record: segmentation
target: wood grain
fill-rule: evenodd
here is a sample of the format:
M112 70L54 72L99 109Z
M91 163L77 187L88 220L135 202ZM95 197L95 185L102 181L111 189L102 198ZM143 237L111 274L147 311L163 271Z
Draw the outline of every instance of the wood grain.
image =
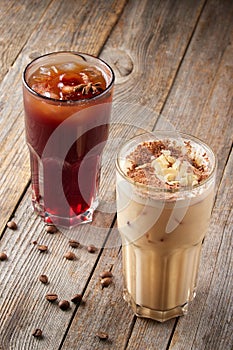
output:
M134 317L131 309L127 306L123 300L122 293L121 255L119 248L116 243L119 239L118 233L115 227L110 234L108 242L109 248L105 248L101 256L101 258L89 283L84 295L86 302L85 308L78 310L72 323L68 336L63 344L62 349L99 349L108 349L112 347L116 349L123 348L123 344L127 342L129 330ZM106 270L111 270L113 274L113 283L106 288L102 289L100 282L100 273ZM109 338L105 342L100 340L96 335L99 331L106 332Z
M7 18L13 18L20 31L11 37L15 44L14 50L5 46L7 52L3 59L5 72L0 87L1 144L0 179L1 231L0 250L7 253L9 259L0 263L0 350L37 349L59 350L68 349L127 349L168 350L231 349L233 332L231 319L232 311L232 276L231 272L232 258L231 237L232 233L232 193L231 180L233 158L230 152L232 137L232 80L233 76L232 21L233 8L231 0L167 1L74 1L29 2L27 8L27 19L33 18L35 26L22 24L23 4L18 2L18 14L12 10L16 3L12 0L3 5ZM207 141L217 153L219 160L216 200L208 236L205 241L199 276L198 293L196 299L192 302L187 316L161 324L149 320L137 319L122 298L121 244L115 221L115 187L114 160L120 144L138 131L173 125L179 131L187 131ZM103 159L101 189L101 202L92 224L69 230L63 230L53 235L46 233L42 220L33 214L30 201L28 152L24 140L24 129L21 90L21 70L32 57L49 51L69 48L99 55L112 65L116 74L116 82L111 131ZM45 300L45 293L58 293L59 299L70 300L75 293L82 293L85 302L78 306L71 303L71 308L65 312L59 309L57 303L52 304ZM99 273L109 268L113 273L113 283L107 288L101 289ZM4 227L12 213L18 226L16 232ZM69 237L81 241L81 246L75 250L68 246ZM63 254L69 250L73 251L78 258L73 261L67 261ZM32 334L34 328L43 329L43 339L35 339ZM95 335L99 331L107 332L110 338L103 342ZM36 244L47 244L48 253L39 253ZM40 274L46 274L50 280L47 286L38 280ZM98 249L93 255L87 251L88 244L95 244ZM37 20L35 8L39 6ZM0 11L0 20L4 17Z
M162 111L160 119L156 125L157 129L166 127L165 123L167 122L169 128L173 128L178 131L188 132L204 140L212 147L218 158L219 165L218 180L220 179L231 147L233 130L232 119L232 104L233 88L232 84L233 72L233 64L232 60L233 50L232 42L233 34L233 3L230 1L218 1L214 0L208 2L200 20L200 24L197 28L178 73L169 97ZM221 26L221 30L217 29Z
M178 69L186 50L201 12L204 5L204 1L181 1L177 2L167 1L158 1L148 0L146 1L129 1L121 20L115 28L104 49L101 54L111 65L116 73L116 83L117 85L115 98L121 103L136 105L140 108L143 106L155 113L154 121L164 104ZM149 130L151 125L149 120L148 125L144 126Z
M33 1L27 0L23 1L13 0L9 1L7 0L1 0L0 11L0 31L1 35L0 44L0 60L1 64L0 77L0 81L1 81L14 63L18 55L22 48L28 40L32 32L35 28L38 22L43 15L45 11L51 0L44 0L43 2L39 0Z
M18 228L15 232L7 229L1 240L1 250L7 253L9 259L1 263L0 326L0 349L18 348L31 349L58 349L75 309L75 305L71 303L71 308L65 312L59 309L57 303L50 303L44 298L47 293L57 293L60 300L65 299L70 301L73 295L77 293L85 293L86 285L91 277L95 264L102 252L100 248L103 244L109 229L105 229L105 235L101 234L104 229L93 226L92 236L89 225L85 225L80 228L69 231L68 237L64 231L53 234L48 234L41 219L32 214L30 203L30 191L28 191L18 209L15 216ZM84 301L86 298L86 304L80 306L81 313L85 314L86 305L92 305L95 314L98 301L90 300L88 295L84 294ZM42 328L44 336L40 342L31 336L34 328ZM97 236L99 245L96 253L92 254L87 251L88 244L94 244ZM70 248L68 244L69 238L77 239L81 244L79 248L75 249ZM64 255L67 251L72 251L78 257L73 261L65 260ZM49 282L46 286L39 281L40 274L47 274ZM42 253L36 248L39 243L48 246L48 252ZM100 290L99 278L98 276L94 290ZM105 269L111 267L111 259L106 262ZM121 288L121 283L118 283L118 288ZM122 278L119 272L118 279Z

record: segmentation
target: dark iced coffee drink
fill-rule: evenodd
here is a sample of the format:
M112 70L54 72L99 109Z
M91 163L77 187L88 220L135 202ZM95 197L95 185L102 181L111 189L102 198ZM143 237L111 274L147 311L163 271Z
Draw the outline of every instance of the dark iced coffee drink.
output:
M131 305L136 315L151 318L162 322L174 317L185 314L189 303L195 295L198 269L202 244L206 234L211 213L214 194L214 185L216 169L216 163L214 155L207 145L195 138L188 135L179 134L179 138L174 133L164 132L156 132L152 134L143 134L132 139L121 148L117 160L117 201L118 227L122 238L123 254L124 297Z
M114 78L114 74L111 68L100 59L83 53L65 52L57 52L39 57L30 63L26 68L23 75L23 87L26 139L30 153L32 184L32 201L35 211L41 215L47 223L53 223L60 226L72 227L92 220L92 215L98 204L98 194L102 153L108 137Z

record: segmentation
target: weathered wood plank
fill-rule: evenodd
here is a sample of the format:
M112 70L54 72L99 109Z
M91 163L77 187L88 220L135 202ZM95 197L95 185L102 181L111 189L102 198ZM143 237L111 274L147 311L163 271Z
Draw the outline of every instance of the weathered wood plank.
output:
M144 106L155 113L159 113L167 96L190 39L205 2L206 1L179 1L179 3L175 3L171 1L158 1L149 0L145 1L129 1L125 14L122 20L116 27L101 55L106 58L113 68L116 73L116 78L117 86L115 98L118 98L121 104L131 104L139 107ZM150 121L144 128L150 129Z
M225 165L225 161L230 151L232 140L232 104L233 88L232 84L233 74L233 64L232 60L233 50L232 42L233 34L233 3L229 0L213 0L208 2L202 15L198 26L188 50L168 99L162 111L162 116L156 125L156 128L164 128L164 121L177 130L189 133L201 138L209 144L217 154L219 165L218 181L220 178Z
M0 82L11 67L20 52L30 36L37 24L39 19L43 16L44 12L51 1L52 0L47 0L43 1L37 0L33 1L27 0L1 0L0 9L0 31L1 35L0 42L0 60L1 64L0 75Z
M14 240L9 236L12 232L6 231L2 240L2 246L12 257L13 267L8 265L6 275L9 279L10 272L24 266L19 276L24 285L20 285L17 280L9 280L4 285L4 316L11 314L16 316L11 319L7 317L3 318L4 323L1 327L2 336L4 340L3 347L19 344L23 344L24 348L47 348L56 349L64 334L61 330L64 330L72 316L72 312L60 314L56 306L49 305L45 311L44 306L43 291L42 287L35 278L42 270L52 277L52 287L63 297L75 291L79 287L83 292L93 267L96 262L97 256L85 256L86 251L81 249L79 259L74 266L67 273L66 266L60 264L61 252L67 243L67 238L63 235L59 235L59 245L56 236L49 238L44 234L42 222L28 215L29 195L27 194L16 213L20 227L20 240L26 243L18 243L18 236L14 236ZM176 53L176 62L166 78L174 76L192 32L192 26L196 23L200 10L199 3L194 4L191 12L192 16L187 23L183 20L187 17L185 2L178 4L172 14L178 11L180 15L179 24L176 28L177 32L179 49ZM100 237L99 244L103 244L103 240L106 236L106 230L101 230L106 220L102 213L97 213L93 224L73 231L78 235L83 244L91 237ZM46 257L38 255L29 243L35 238L42 243L48 243L51 251ZM31 327L38 327L45 328L45 337L40 343L31 337ZM82 314L83 329L87 329L91 319L101 320L96 316L96 308L91 307L92 314ZM163 8L160 3L159 11L154 4L153 10L162 21L158 39L169 24L162 16ZM128 27L127 20L132 16L135 22L131 19L132 24L138 22L135 18L135 14L132 10L133 2L131 2L120 25L125 22L125 32ZM20 300L27 311L27 319L20 318ZM144 15L151 14L152 1L148 1ZM165 13L168 16L173 4L166 2ZM128 321L128 332L129 332L133 314L128 319L127 312L125 317ZM166 38L171 46L174 39L174 33ZM141 116L137 115L134 122L144 126L141 122ZM102 302L106 303L107 299L102 298L95 306L101 307ZM125 335L116 344L124 344L127 340ZM125 329L125 323L123 318L122 323L118 325L118 329ZM107 225L110 226L114 213L107 219ZM163 85L167 92L170 85L164 80ZM24 62L20 55L17 61L18 66ZM148 125L153 125L157 116L148 122ZM28 301L22 299L26 290L27 291ZM113 300L118 301L119 293L113 295ZM16 251L17 246L17 255L15 262L12 250ZM126 306L122 303L117 315L122 314L120 310ZM168 334L162 330L161 340ZM189 33L184 37L180 34L184 30ZM35 43L31 48L36 47L37 41L34 37ZM115 90L122 91L122 85ZM119 39L116 32L115 43ZM125 135L131 134L129 128ZM139 46L140 40L140 34L137 41ZM108 254L107 262L111 261ZM120 265L120 259L115 263ZM32 286L30 290L32 294L29 293L29 286ZM95 282L99 278L95 275ZM36 324L40 318L40 325ZM19 324L21 328L14 328ZM136 6L141 6L140 1ZM131 43L130 36L127 40ZM133 79L138 79L137 74ZM144 26L140 28L144 32ZM112 191L115 189L112 183ZM32 261L32 267L28 261ZM62 280L59 276L65 276ZM85 332L84 337L89 336ZM157 67L151 66L153 70ZM182 28L182 23L186 24ZM116 266L116 271L120 270ZM109 167L108 177L110 172ZM154 45L156 46L156 39Z
M74 0L66 1L54 0L47 9L46 2L39 2L44 4L44 15L37 24L34 31L22 52L17 59L15 64L5 77L0 85L0 101L1 125L0 138L1 148L0 171L1 175L0 180L0 209L1 213L0 232L4 229L5 225L16 205L30 178L29 161L28 151L25 143L21 85L21 75L23 67L30 61L30 57L35 56L41 53L58 50L69 50L84 51L98 55L114 24L117 20L124 6L125 0L117 1L101 1L93 3L92 1L87 2L83 0L78 2Z
M7 228L0 242L0 251L4 251L8 256L8 260L1 262L0 284L1 288L0 299L0 349L4 350L21 348L26 349L58 349L76 306L71 303L71 308L65 312L59 309L57 303L50 303L44 298L47 293L58 293L59 300L66 299L70 301L73 295L77 293L84 293L85 289L101 250L99 248L93 255L87 251L87 246L98 238L99 245L103 245L108 229L102 234L103 228L93 227L92 234L96 234L90 242L90 225L85 225L70 232L68 237L63 233L59 232L51 235L46 233L43 222L32 213L30 203L30 191L28 191L17 211L14 218L18 225L18 229L14 232ZM32 331L36 328L42 328L44 336L40 341L32 337ZM69 236L83 243L76 249L69 248L68 241ZM63 255L68 251L73 251L77 258L73 261L66 260ZM42 274L46 274L50 280L46 286L37 279ZM39 252L37 244L47 245L48 251L44 253ZM84 295L87 305L89 304L89 296ZM87 308L82 305L79 310ZM106 263L110 266L111 259ZM118 289L122 284L118 283ZM121 278L120 273L117 278Z
M101 246L107 234L106 228L111 224L114 212L108 216L98 212L92 225L84 226L70 232L68 236L73 235L82 241L83 247L76 252L79 257L77 261L69 262L65 261L62 256L67 247L67 237L61 234L52 236L45 234L41 220L31 215L29 206L30 196L28 192L16 213L16 219L19 224L19 230L12 233L8 228L1 241L1 248L9 254L9 260L1 264L1 286L0 303L4 302L4 308L0 308L0 332L1 336L0 349L18 348L31 349L58 349L66 328L71 320L74 312L74 306L67 312L63 312L55 305L47 304L43 294L51 287L62 298L70 298L75 292L85 292L86 305L81 305L76 314L64 345L68 349L78 349L77 344L85 350L89 344L97 348L111 348L122 349L126 346L132 327L134 328L128 347L132 349L146 347L154 349L154 344L152 339L156 339L159 349L164 349L168 345L163 341L168 338L171 332L174 321L161 325L149 321L137 320L135 326L132 314L121 298L121 288L122 284L120 271L121 257L118 253L119 238L114 231L107 243L110 248L104 250L90 282L88 280L92 273L101 251L93 255L88 255L84 246L92 239L100 237L96 242ZM199 3L193 4L192 17L187 19L187 2L181 3L174 9L169 2L162 6L159 1L153 6L152 2L138 2L137 7L142 10L138 12L133 2L129 2L124 14L111 38L111 42L116 46L122 37L118 37L119 32L138 26L138 21L135 17L136 12L142 15L151 14L147 21L154 16L160 19L158 27L159 31L155 39L151 40L148 51L152 53L154 47L161 48L161 52L165 53L166 44L171 46L177 34L180 40L176 45L179 49L176 53L176 59L166 61L166 55L160 57L165 60L166 80L159 75L160 65L157 71L159 78L157 83L153 76L152 83L149 87L144 80L141 87L146 87L150 97L148 101L143 99L139 101L138 97L144 90L134 96L134 84L142 78L143 72L139 72L137 65L132 75L126 75L123 68L122 81L118 79L116 89L116 97L123 102L127 102L127 90L132 95L132 101L143 103L148 102L148 106L160 109L168 93L196 21L201 9ZM128 137L132 132L131 124L148 129L154 125L156 117L140 119L138 114L132 122L134 109L130 107L130 114L124 113L116 121L129 123L128 129L122 128L124 137ZM133 32L124 43L124 49L129 44L130 52L136 63L143 61L138 47L146 48L145 42L141 42L142 35L137 32L135 40ZM106 162L106 167L104 171L103 201L114 200L113 193L114 184L110 164ZM99 272L113 264L114 284L107 289L101 290L99 283ZM162 41L161 36L169 22L169 11L169 7L173 17L179 12L179 21L176 34L172 32ZM49 253L45 255L40 254L30 242L35 239L49 245ZM109 342L102 344L94 335L100 328L110 334ZM44 338L40 341L31 337L31 330L36 327L41 327L44 331ZM46 286L40 284L37 279L39 273L47 273L50 279L50 284ZM201 308L194 307L190 314L191 321L189 327L193 327L194 312L200 312ZM122 136L113 128L112 140ZM185 316L184 321L183 331L187 330L187 319ZM136 331L141 328L143 333L140 337L136 336ZM183 123L188 127L189 121L182 116ZM153 90L160 96L153 101ZM122 106L116 106L116 116ZM108 56L104 50L103 57L107 60ZM185 37L180 34L189 29ZM157 61L155 66L151 65L151 70L155 71ZM22 63L20 56L16 64ZM213 254L217 254L216 245ZM222 301L228 297L226 293ZM172 63L172 70L168 69ZM120 66L122 72L122 60ZM145 127L145 121L149 121ZM148 69L148 79L150 74Z
M116 227L112 230L108 244L109 248L105 248L101 256L101 260L97 267L84 295L86 302L85 308L79 309L72 324L68 337L63 344L62 349L78 349L82 350L89 349L107 349L111 348L118 349L123 349L123 345L127 342L128 335L133 318L132 310L128 307L123 300L122 293L121 255L121 253L116 243L120 240ZM100 281L100 273L106 270L111 270L113 274L113 283L106 288L102 288ZM95 335L100 331L107 333L109 337L108 341L103 342Z

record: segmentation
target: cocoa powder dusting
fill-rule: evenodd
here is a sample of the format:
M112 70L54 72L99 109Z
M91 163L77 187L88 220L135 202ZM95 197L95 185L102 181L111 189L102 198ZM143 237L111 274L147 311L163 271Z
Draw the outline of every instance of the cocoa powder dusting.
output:
M148 142L142 142L144 143L138 145L136 149L129 155L129 159L131 160L135 167L139 166L143 164L151 162L151 158L152 156L156 158L160 156L161 155L161 151L166 148L163 142L159 141L150 141Z
M151 164L153 160L161 156L163 150L164 151L169 150L173 158L178 159L182 162L187 161L190 165L193 173L197 178L198 183L209 177L209 172L208 167L204 164L199 165L194 157L193 159L192 151L192 147L189 141L184 141L184 146L187 152L184 152L184 148L175 144L175 143L168 140L163 141L157 140L153 141L144 142L138 145L127 157L127 159L131 165L127 169L127 176L135 182L150 186L163 188L168 189L176 189L180 187L179 181L174 181L173 184L162 181L157 175L155 169ZM206 153L205 156L205 161L209 161L206 158Z
M151 160L160 156L162 151L166 148L163 142L159 141L150 141L148 142L144 142L138 145L134 151L127 157L132 164L131 168L128 168L127 175L129 177L135 182L141 183L147 185L152 185L160 187L162 183L155 175L154 169L151 165ZM141 169L140 166L144 166Z

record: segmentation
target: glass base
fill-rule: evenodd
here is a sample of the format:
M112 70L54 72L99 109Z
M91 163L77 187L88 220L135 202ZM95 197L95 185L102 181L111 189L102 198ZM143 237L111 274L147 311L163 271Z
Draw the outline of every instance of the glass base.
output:
M123 290L123 296L125 300L132 308L136 316L145 318L149 318L155 320L159 322L164 322L170 319L180 316L186 315L188 311L188 302L184 304L168 310L158 310L150 309L141 305L136 304L134 300L127 290Z
M99 200L100 199L96 198L91 205L88 210L75 216L67 217L65 217L57 216L46 211L44 211L42 206L37 202L32 200L33 208L34 206L34 211L44 219L45 223L70 229L76 226L83 224L92 222L93 218L94 211L96 210L99 204Z

